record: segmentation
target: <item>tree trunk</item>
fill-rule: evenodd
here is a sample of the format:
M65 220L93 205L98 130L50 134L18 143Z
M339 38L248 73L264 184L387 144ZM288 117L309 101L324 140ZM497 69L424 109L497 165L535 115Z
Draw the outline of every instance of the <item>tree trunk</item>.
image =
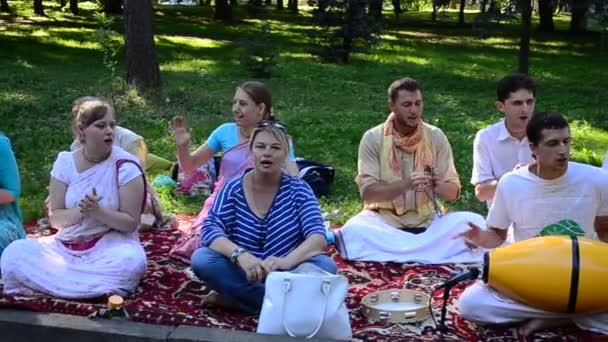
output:
M383 7L383 4L384 0L370 0L369 3L368 11L368 15L379 21L383 19L382 11Z
M71 13L75 15L79 15L78 0L70 0L70 9Z
M238 1L236 0L230 0L229 4L230 3L231 10L234 6L235 8L238 4Z
M488 0L481 0L480 7L480 9L481 13L485 13L486 11L487 6L488 2Z
M215 12L214 19L224 21L229 22L227 21L232 21L232 12L231 7L228 2L228 0L215 0Z
M577 0L572 2L571 9L571 13L570 32L577 33L584 32L586 29L586 25L587 13L590 6L590 0Z
M125 0L125 13L124 17L125 27L125 48L127 72L126 77L127 83L141 89L152 89L160 87L160 72L156 54L153 29L153 9L151 0Z
M284 5L283 0L277 0L276 3L276 7L279 11L280 10L284 9Z
M459 17L458 22L460 25L464 25L465 23L464 11L465 9L466 4L466 0L460 0Z
M60 0L60 9L63 9L67 3L67 0Z
M519 60L518 71L521 73L528 74L529 70L530 45L531 31L531 21L532 11L531 0L520 0L520 7L522 11L522 30L519 47Z
M494 0L492 0L490 3L488 12L492 13L499 14L500 10L497 5L496 1Z
M43 5L42 0L34 0L34 13L40 16L46 16L44 12L44 8Z
M104 2L103 11L107 14L122 14L122 1L120 0L104 0Z
M5 12L10 13L10 8L8 4L7 0L0 0L0 12Z
M437 6L433 4L432 17L432 21L435 22L437 18Z
M292 13L297 14L299 10L298 7L298 0L288 0L288 8Z
M205 5L210 6L211 6L211 0L203 0L205 1Z
M539 30L543 32L553 32L554 30L553 14L554 10L554 5L553 0L539 0L539 15L540 19Z
M270 0L265 0L265 4L266 6L270 6L272 3L272 1Z
M392 4L394 9L394 13L396 21L398 21L401 13L403 12L403 9L401 7L401 0L392 0Z
M330 4L330 1L328 0L318 0L318 12L321 14L325 13Z

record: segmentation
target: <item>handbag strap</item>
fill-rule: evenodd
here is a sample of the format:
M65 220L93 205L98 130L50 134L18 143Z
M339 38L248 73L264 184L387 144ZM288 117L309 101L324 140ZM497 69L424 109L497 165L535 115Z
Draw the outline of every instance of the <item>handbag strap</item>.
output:
M141 212L140 214L144 212L148 194L147 185L146 175L144 171L140 165L136 162L132 160L128 159L120 159L116 161L116 183L119 188L119 170L122 165L127 163L131 163L135 165L139 170L142 174L143 179L144 183L144 194L143 199L141 205Z
M331 287L331 282L328 280L323 280L321 286L321 291L325 297L323 312L323 317L321 317L313 332L307 335L306 338L312 338L318 333L326 318L329 299L329 295ZM287 295L291 290L292 286L292 281L287 277L284 281L284 299L282 311L282 324L285 331L292 337L298 337L289 329L285 320L285 312L287 305L286 301Z

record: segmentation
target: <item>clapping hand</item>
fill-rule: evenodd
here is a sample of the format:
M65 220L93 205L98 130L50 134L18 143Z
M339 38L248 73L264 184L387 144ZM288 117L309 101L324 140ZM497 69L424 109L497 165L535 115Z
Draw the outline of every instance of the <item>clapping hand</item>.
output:
M178 146L188 145L191 139L192 133L192 129L186 130L184 126L184 119L182 115L178 115L173 118L171 124L171 129L173 138L175 142Z
M80 207L80 211L83 216L88 216L95 213L100 209L100 202L102 198L97 195L95 187L90 194L86 194L84 198L79 202L78 206Z

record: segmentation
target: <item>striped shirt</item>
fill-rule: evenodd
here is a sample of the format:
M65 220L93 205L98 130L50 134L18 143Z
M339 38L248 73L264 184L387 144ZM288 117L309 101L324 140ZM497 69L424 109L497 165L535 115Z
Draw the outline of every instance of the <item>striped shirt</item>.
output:
M314 234L320 234L325 236L325 229L319 205L310 187L302 179L282 173L279 188L265 218L258 218L249 207L246 200L243 185L243 180L247 171L240 176L229 181L222 187L210 212L203 224L202 233L202 244L208 247L214 240L220 237L225 237L260 259L264 259L270 256L283 257L287 255L309 237Z

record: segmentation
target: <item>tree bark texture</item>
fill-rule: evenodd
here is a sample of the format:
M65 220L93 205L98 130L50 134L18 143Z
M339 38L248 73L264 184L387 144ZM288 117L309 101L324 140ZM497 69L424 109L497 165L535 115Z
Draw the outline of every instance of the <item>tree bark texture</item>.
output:
M586 25L587 13L590 7L591 1L587 0L576 0L571 3L571 14L570 31L574 33L580 33L586 31Z
M368 11L368 15L372 17L376 20L382 20L383 18L382 10L383 8L383 0L370 0L369 3Z
M522 11L522 30L519 47L519 57L518 70L520 73L529 74L530 43L531 33L531 21L532 11L531 0L520 0L520 7Z
M460 0L459 15L458 23L461 25L464 25L465 23L464 11L465 9L466 4L466 0Z
M125 0L125 48L127 72L126 77L127 83L141 89L151 89L160 87L160 71L155 48L153 28L153 9L151 0Z
M539 17L540 19L539 30L543 32L553 32L554 30L553 14L554 10L554 0L539 0Z
M0 12L10 12L10 8L8 4L7 0L0 0Z
M288 0L288 9L293 13L298 13L299 9L298 8L298 0Z
M215 12L214 17L216 20L227 21L231 21L232 19L232 10L228 0L215 0Z
M70 9L71 13L75 15L79 15L78 0L70 0Z
M43 5L42 0L34 0L34 13L40 16L46 16L44 12L44 8Z

